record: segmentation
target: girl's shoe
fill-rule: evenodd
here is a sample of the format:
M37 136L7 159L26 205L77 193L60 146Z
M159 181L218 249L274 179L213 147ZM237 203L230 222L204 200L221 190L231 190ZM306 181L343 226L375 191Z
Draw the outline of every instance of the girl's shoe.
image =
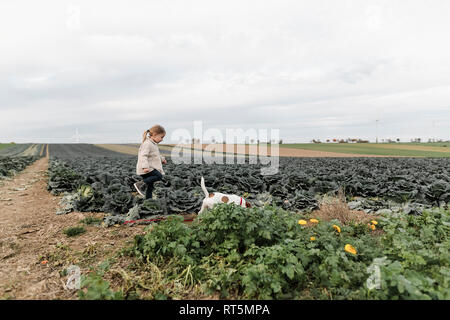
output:
M145 184L143 181L139 181L135 183L134 182L134 186L137 191L139 194L140 195L145 198L145 190L142 190L145 188L142 188L146 185Z

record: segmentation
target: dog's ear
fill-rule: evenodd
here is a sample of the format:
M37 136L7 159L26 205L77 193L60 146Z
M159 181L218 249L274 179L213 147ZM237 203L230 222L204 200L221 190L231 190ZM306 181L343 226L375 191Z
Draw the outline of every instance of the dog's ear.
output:
M247 208L251 208L252 207L250 203L246 201L246 206Z

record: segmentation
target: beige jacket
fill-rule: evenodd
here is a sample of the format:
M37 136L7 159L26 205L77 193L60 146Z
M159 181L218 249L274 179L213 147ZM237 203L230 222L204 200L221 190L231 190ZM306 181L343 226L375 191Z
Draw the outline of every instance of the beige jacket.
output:
M147 168L151 171L156 168L162 175L166 175L162 167L162 162L166 159L160 155L159 149L156 142L154 142L151 138L147 137L146 139L140 146L138 154L138 159L136 167L136 174L141 175L145 174L143 170Z

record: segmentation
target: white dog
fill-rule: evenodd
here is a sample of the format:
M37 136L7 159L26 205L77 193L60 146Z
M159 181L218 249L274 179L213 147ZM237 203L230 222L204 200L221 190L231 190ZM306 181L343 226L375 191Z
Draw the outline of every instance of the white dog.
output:
M244 207L251 208L251 204L243 198L236 195L230 195L216 192L214 193L210 193L207 191L203 177L201 177L201 186L205 194L205 198L202 205L201 209L198 214L199 215L206 209L213 209L214 204L223 203L234 203L237 205Z

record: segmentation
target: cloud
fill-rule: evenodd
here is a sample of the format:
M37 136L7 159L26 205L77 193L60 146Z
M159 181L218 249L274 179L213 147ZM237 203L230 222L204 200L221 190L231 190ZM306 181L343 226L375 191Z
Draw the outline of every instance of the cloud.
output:
M434 129L441 138L450 139L449 123L450 67L447 62L450 51L450 45L445 41L450 24L446 15L450 6L447 1L437 0L431 6L425 1L359 1L354 0L305 2L295 1L203 1L125 2L47 1L35 3L21 1L0 3L0 29L9 31L2 34L0 68L0 140L47 142L49 138L63 142L79 128L82 142L138 142L142 132L155 123L163 124L168 131L182 127L191 128L194 120L202 120L207 127L226 128L279 128L281 137L288 141L309 141L314 138L355 136L375 140L374 121L381 116L380 128L387 139L394 135L405 137L430 136L430 123L435 119L441 120Z

